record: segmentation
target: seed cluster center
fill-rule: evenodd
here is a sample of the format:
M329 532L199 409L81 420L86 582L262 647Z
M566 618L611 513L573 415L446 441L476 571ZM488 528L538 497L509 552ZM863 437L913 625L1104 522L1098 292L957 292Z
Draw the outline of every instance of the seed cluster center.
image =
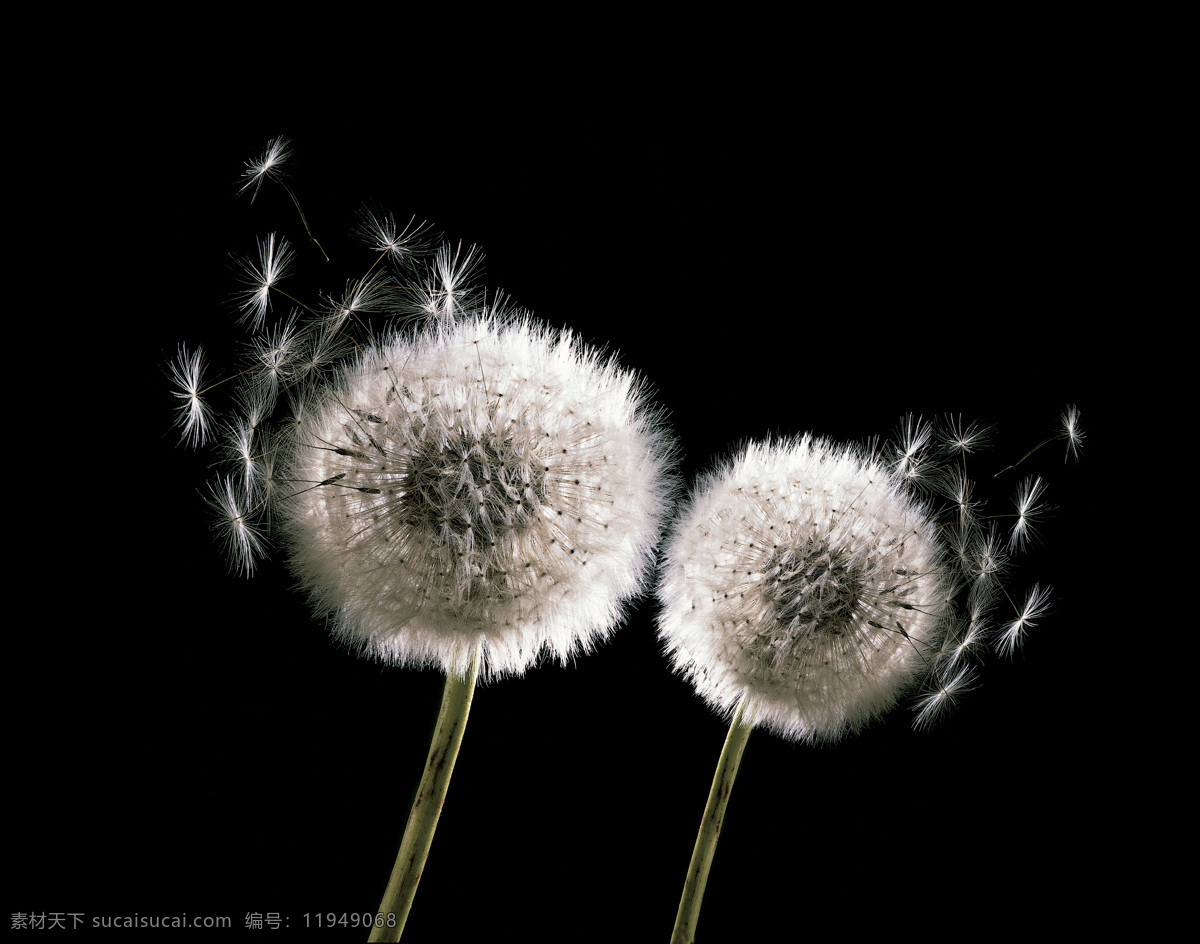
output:
M766 595L774 607L777 624L793 637L799 636L810 639L842 636L850 632L854 615L859 608L864 589L862 568L849 562L844 554L821 538L809 538L798 544L776 553L768 564Z

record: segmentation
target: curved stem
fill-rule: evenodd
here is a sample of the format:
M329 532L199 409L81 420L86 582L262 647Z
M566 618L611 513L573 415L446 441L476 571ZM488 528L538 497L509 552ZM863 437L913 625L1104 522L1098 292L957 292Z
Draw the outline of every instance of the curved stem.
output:
M742 722L744 699L735 713L717 766L691 860L670 944L692 944L709 872L724 818L726 806L736 777L742 754L753 726Z
M479 653L477 649L463 679L450 675L446 679L441 707L422 778L412 805L398 854L378 912L383 917L382 926L376 924L369 937L370 942L392 942L399 941L419 883L448 788L469 713L479 669Z

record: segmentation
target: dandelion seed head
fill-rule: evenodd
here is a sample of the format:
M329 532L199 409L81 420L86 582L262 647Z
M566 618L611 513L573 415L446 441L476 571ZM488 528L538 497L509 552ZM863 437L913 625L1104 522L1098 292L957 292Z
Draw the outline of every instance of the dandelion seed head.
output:
M484 674L520 673L545 653L562 661L604 638L616 623L624 603L644 586L666 497L663 474L668 451L636 378L562 334L528 319L489 312L450 323L435 322L416 335L394 334L366 350L301 419L286 474L297 494L280 503L293 569L320 609L335 612L336 636L364 653L390 663L437 666L460 675L472 653L482 643Z
M746 717L788 738L810 741L834 740L857 729L887 709L927 670L946 630L950 578L930 515L905 489L903 473L890 470L865 452L809 437L750 446L703 481L673 526L659 589L662 610L658 630L673 664L711 705L728 714L744 698Z

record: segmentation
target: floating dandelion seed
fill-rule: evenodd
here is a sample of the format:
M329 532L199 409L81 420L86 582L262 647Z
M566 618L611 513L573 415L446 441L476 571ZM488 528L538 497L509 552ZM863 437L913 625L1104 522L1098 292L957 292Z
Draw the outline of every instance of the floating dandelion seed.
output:
M181 401L178 406L176 424L182 428L181 438L186 443L193 446L204 445L209 436L209 430L213 417L212 409L202 398L204 391L204 355L201 349L189 353L186 347L181 345L175 361L169 365L169 372L174 388L173 394Z
M1046 485L1040 476L1027 478L1020 483L1015 501L1017 512L1017 521L1010 535L1010 545L1023 549L1032 541L1036 539L1038 527L1048 510L1041 500L1046 490Z
M1072 456L1078 461L1084 439L1086 435L1082 429L1080 420L1081 414L1077 406L1071 405L1062 413L1061 420L1063 428L1063 438L1068 442L1064 461Z
M258 265L247 259L241 259L238 264L242 272L242 280L245 287L242 296L241 310L243 319L250 321L254 329L261 327L271 302L270 293L277 283L287 277L295 254L285 239L278 239L272 233L263 241L259 241Z
M1011 656L1022 644L1028 629L1035 627L1040 619L1049 611L1051 599L1050 589L1035 585L1031 590L1019 615L1006 626L1000 638L999 649L1003 654Z
M262 181L268 178L281 179L282 167L291 156L290 143L283 137L278 137L269 142L262 155L256 160L247 161L243 176L245 180L239 192L252 188L251 201L256 197Z

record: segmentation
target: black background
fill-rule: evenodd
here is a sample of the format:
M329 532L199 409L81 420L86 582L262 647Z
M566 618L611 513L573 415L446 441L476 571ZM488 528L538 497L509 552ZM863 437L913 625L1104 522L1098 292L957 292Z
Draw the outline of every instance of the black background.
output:
M699 941L806 939L833 920L863 935L946 928L986 910L991 922L1019 927L1034 914L1049 933L1074 923L1081 903L1060 879L1090 864L1099 842L1078 799L1103 775L1092 737L1107 708L1095 695L1105 509L1096 474L1108 462L1106 389L1125 375L1110 339L1129 316L1113 248L1127 238L1099 103L1064 84L1034 91L985 81L966 89L881 83L832 98L817 88L668 78L624 92L561 84L546 74L494 95L485 80L463 96L432 80L406 96L349 93L341 100L308 89L226 99L199 90L163 112L135 101L87 141L99 158L63 177L96 235L105 278L72 303L84 342L60 369L74 380L60 472L68 498L32 494L28 504L57 536L42 553L52 579L30 585L15 669L24 690L10 752L20 876L10 888L10 911L129 915L230 915L237 937L248 912L281 913L289 929L256 936L299 938L319 915L373 912L386 882L440 702L440 676L367 663L336 647L275 559L248 580L227 573L202 503L211 456L177 445L166 366L178 343L202 344L219 366L237 354L228 254L252 252L256 235L286 233L298 248L297 292L337 291L374 258L348 236L357 208L368 199L484 250L487 282L553 324L571 327L649 377L678 441L685 483L746 439L808 431L843 441L888 434L902 414L962 413L998 424L997 448L978 462L981 480L1054 432L1063 406L1078 402L1090 437L1083 463L1064 465L1061 443L1044 448L1026 466L1051 477L1057 513L1015 587L1041 580L1055 586L1055 609L1011 663L989 655L980 688L932 732L914 733L903 710L835 747L798 746L757 731L747 747L705 898ZM667 941L725 726L669 668L654 635L655 602L641 600L609 642L567 667L550 665L480 688L405 941ZM332 263L306 244L291 202L268 182L254 204L234 193L243 163L279 133L294 141L290 182ZM314 940L362 940L354 930L309 929Z

